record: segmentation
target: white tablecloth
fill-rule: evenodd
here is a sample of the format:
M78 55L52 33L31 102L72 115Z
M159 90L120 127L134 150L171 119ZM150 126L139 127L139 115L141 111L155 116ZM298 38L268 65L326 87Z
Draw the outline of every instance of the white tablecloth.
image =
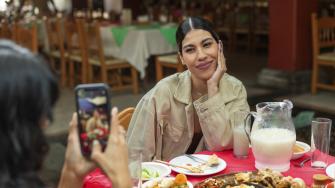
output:
M176 47L167 42L161 34L159 29L136 29L130 30L124 40L124 41L120 47L116 44L111 31L111 26L106 27L101 27L101 32L105 54L107 56L112 56L123 59L127 60L131 64L140 72L140 77L143 79L145 76L145 69L148 64L148 58L152 55L162 54L167 53L175 52L177 51Z

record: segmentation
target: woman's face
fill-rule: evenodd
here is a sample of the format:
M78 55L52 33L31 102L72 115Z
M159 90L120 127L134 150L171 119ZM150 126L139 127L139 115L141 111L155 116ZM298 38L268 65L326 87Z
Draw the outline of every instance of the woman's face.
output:
M213 37L209 32L201 29L195 29L187 33L182 43L182 52L181 56L183 63L187 66L189 70L192 74L192 77L205 81L209 80L213 74L216 69L217 64L218 50L218 44Z

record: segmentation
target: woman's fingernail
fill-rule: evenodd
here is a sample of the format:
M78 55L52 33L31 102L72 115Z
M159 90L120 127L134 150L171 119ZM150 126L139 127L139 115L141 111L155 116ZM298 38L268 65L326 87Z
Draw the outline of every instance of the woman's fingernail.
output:
M118 108L117 107L113 107L112 112L112 114L114 114L118 113Z

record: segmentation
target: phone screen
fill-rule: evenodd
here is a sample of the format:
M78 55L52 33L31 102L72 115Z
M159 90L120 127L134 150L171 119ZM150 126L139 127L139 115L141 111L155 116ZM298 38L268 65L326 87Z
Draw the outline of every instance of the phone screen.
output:
M83 84L76 87L77 112L78 116L79 136L81 144L81 148L83 155L89 157L91 153L92 149L92 144L94 140L98 140L104 150L108 139L109 132L110 108L108 90L106 86L102 84Z

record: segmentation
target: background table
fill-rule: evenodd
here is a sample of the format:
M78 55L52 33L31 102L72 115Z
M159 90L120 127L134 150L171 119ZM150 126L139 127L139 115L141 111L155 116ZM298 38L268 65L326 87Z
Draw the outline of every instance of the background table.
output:
M106 56L112 56L126 60L136 68L140 73L141 78L144 78L145 74L145 69L148 64L147 60L151 55L155 55L176 52L177 50L175 43L175 36L176 26L170 25L165 26L155 25L149 26L119 26L112 25L108 26L102 27L100 31L102 36L103 45Z
M232 150L227 150L220 152L214 152L206 151L197 153L200 154L205 154L210 155L215 154L219 157L226 161L227 165L226 169L216 174L205 176L198 177L194 176L187 176L188 180L189 181L194 184L200 182L209 177L223 174L227 174L235 172L248 171L252 171L256 170L255 165L255 160L250 148L248 158L244 159L240 159L234 158ZM288 171L283 173L283 175L288 176L292 176L293 178L298 177L303 179L307 185L312 185L312 176L315 174L326 174L324 169L316 169L311 167L310 162L305 163L304 167L300 168L293 165L292 164L303 160L310 155L306 154L301 158L291 161L291 165ZM111 184L107 177L103 175L100 169L97 169L91 173L85 178L84 183L84 188L112 188ZM334 163L335 161L335 157L329 155L329 164ZM171 175L175 176L177 174L173 171Z

